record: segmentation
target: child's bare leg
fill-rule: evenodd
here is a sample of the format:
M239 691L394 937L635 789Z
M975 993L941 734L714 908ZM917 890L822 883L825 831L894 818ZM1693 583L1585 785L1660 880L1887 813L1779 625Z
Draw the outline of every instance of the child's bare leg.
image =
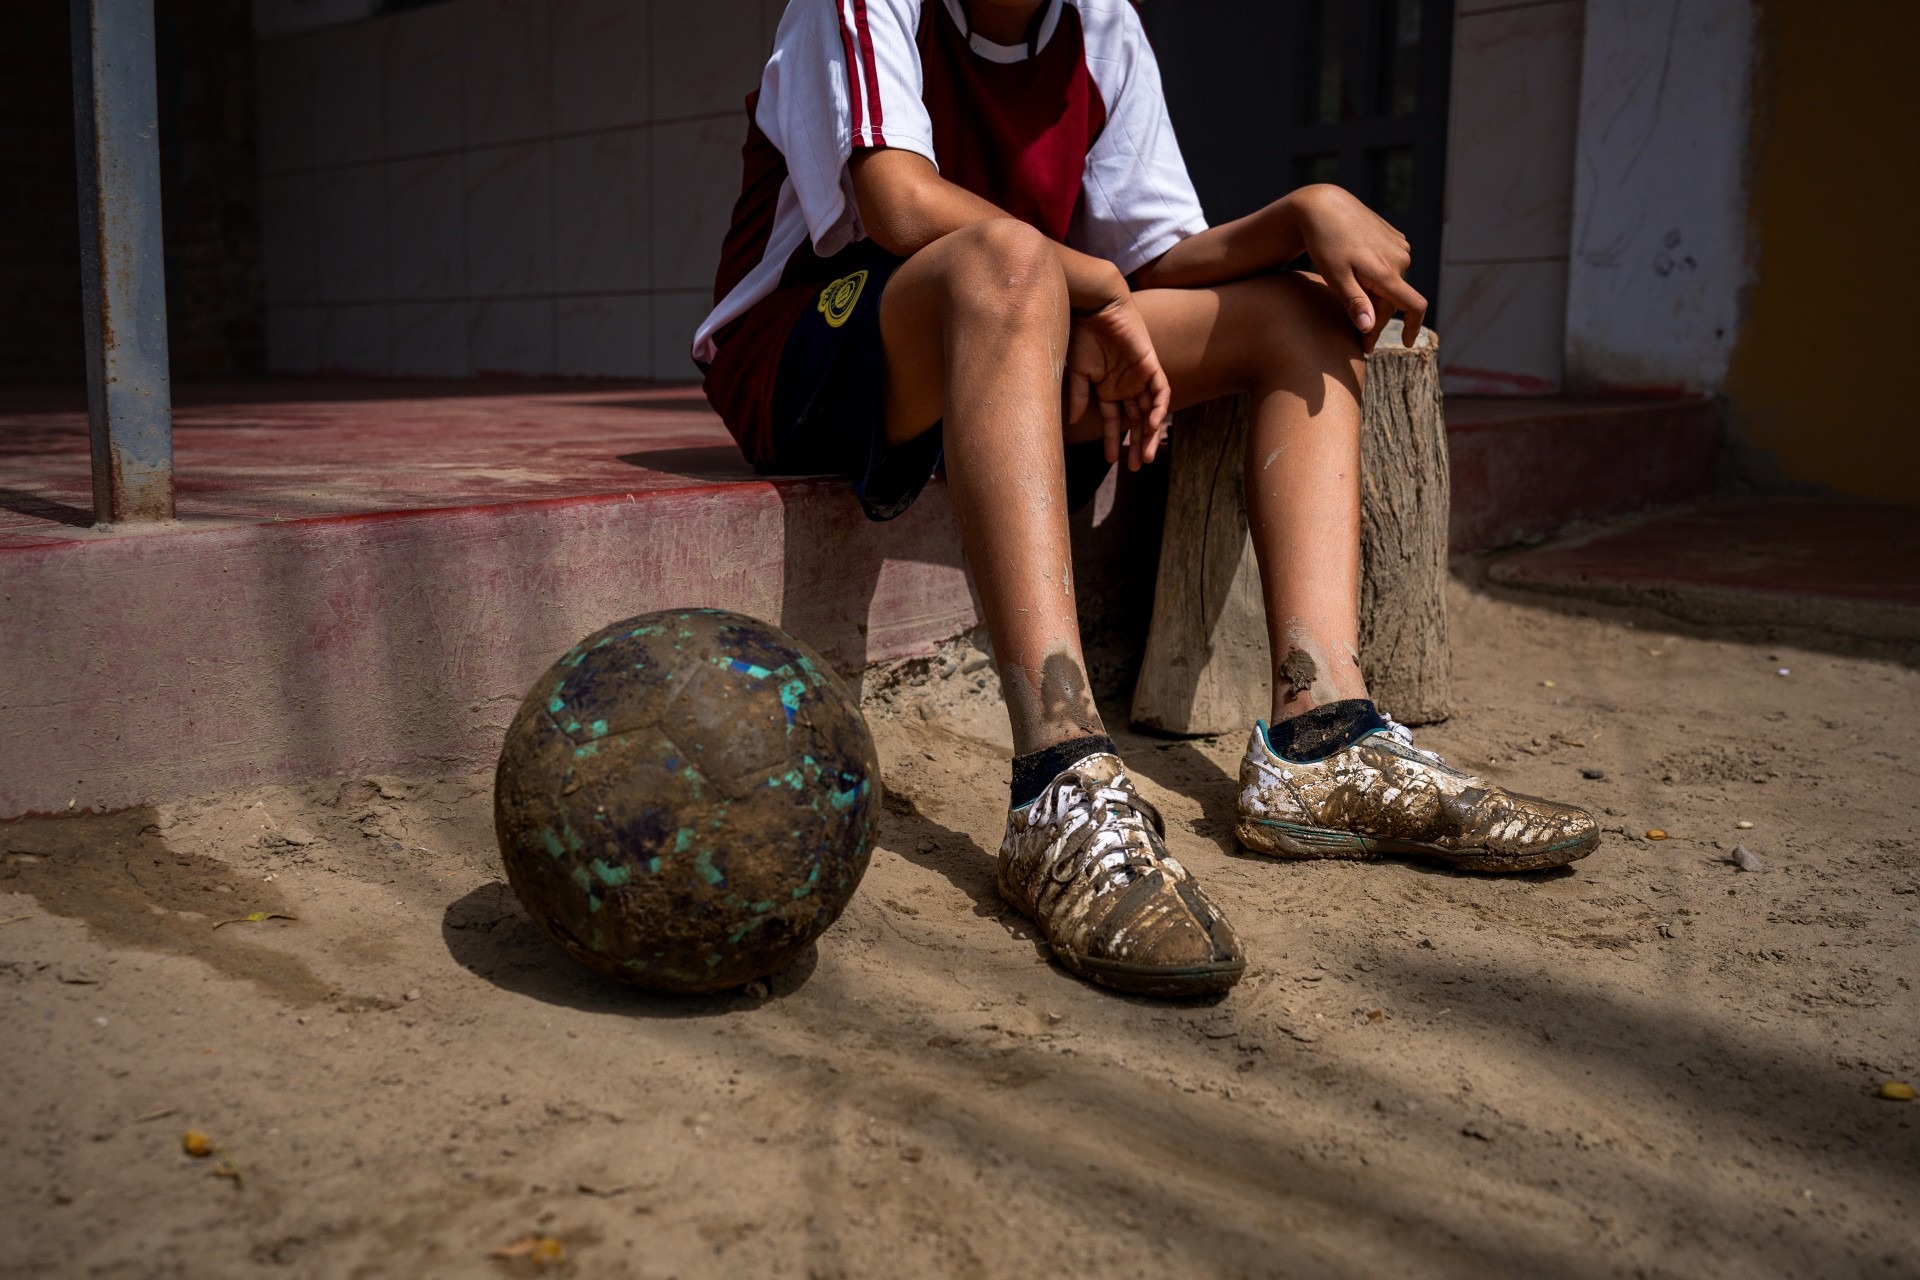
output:
M1250 524L1259 560L1275 662L1273 717L1276 724L1329 703L1368 696L1357 663L1360 344L1334 297L1310 276L1262 277L1215 288L1141 292L1137 301L1180 405L1235 391L1250 391L1255 405L1246 464ZM1255 732L1241 766L1236 837L1245 848L1287 858L1354 858L1406 852L1472 870L1523 871L1561 865L1590 853L1599 836L1591 816L1578 809L1511 792L1458 770L1390 733L1363 708L1349 707L1294 721L1279 736Z
M1260 568L1274 667L1272 716L1276 722L1329 702L1368 696L1358 660L1360 341L1336 298L1313 277L1296 274L1257 278L1209 288L1141 291L1136 299L1180 407L1234 392L1250 392L1254 406L1245 464L1249 524Z
M1087 685L1078 634L1068 534L1061 396L1071 312L1064 272L1050 243L1024 224L994 219L954 232L915 254L892 275L881 302L888 437L902 442L942 419L951 497L1006 689L1015 746L1007 827L996 863L1000 893L1040 925L1056 956L1074 972L1116 988L1146 994L1190 996L1220 992L1236 982L1246 963L1234 933L1184 867L1167 854L1158 814L1142 799L1104 733Z
M882 296L881 325L887 364L886 410L888 439L903 442L942 420L949 490L1006 692L1016 753L1026 753L1104 731L1084 674L1070 560L1061 420L1061 386L1070 310L1063 270L1045 237L1021 222L999 220L976 223L932 243L897 269Z

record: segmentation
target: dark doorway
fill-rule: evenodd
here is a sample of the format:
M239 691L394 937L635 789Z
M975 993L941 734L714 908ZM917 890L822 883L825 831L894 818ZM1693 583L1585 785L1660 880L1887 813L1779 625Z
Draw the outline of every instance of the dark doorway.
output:
M1226 221L1252 211L1295 186L1332 181L1353 192L1407 235L1413 246L1412 283L1437 307L1453 0L1146 0L1143 15L1153 42L1182 149L1210 222Z

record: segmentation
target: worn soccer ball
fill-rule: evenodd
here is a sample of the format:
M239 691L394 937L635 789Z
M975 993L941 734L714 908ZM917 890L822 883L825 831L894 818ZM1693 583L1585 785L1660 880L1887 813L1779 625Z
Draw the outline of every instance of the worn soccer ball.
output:
M881 797L876 747L855 699L818 654L779 628L737 613L703 609L662 611L619 622L583 639L535 683L507 732L495 780L495 826L509 883L528 912L577 960L598 971L650 990L694 993L721 990L767 975L791 961L839 917L868 865Z

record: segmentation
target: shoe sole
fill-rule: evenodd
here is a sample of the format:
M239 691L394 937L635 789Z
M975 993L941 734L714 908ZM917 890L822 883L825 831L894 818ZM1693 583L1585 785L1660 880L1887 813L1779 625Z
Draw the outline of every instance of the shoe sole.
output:
M1243 958L1179 966L1151 965L1105 960L1075 954L1049 942L1049 950L1070 973L1101 986L1128 994L1177 999L1193 999L1221 993L1236 985L1247 965ZM1030 920L1035 918L1002 880L996 881L1001 898Z
M1371 860L1396 856L1424 858L1439 861L1460 870L1508 873L1550 869L1584 858L1597 847L1599 835L1597 831L1525 853L1503 853L1489 849L1449 849L1428 843L1379 838L1273 820L1240 816L1235 827L1237 841L1249 851L1273 857L1296 860L1318 859Z
M1063 965L1077 975L1102 986L1130 994L1169 998L1196 998L1221 993L1231 988L1242 976L1246 967L1244 959L1178 967L1136 965L1077 956L1054 947L1053 952Z

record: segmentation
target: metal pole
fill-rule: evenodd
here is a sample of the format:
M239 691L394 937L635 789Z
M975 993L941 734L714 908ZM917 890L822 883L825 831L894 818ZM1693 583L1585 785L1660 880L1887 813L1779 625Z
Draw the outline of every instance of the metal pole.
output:
M83 292L86 322L89 409L95 519L99 524L171 520L174 515L171 412L161 219L153 0L71 0L72 34Z

